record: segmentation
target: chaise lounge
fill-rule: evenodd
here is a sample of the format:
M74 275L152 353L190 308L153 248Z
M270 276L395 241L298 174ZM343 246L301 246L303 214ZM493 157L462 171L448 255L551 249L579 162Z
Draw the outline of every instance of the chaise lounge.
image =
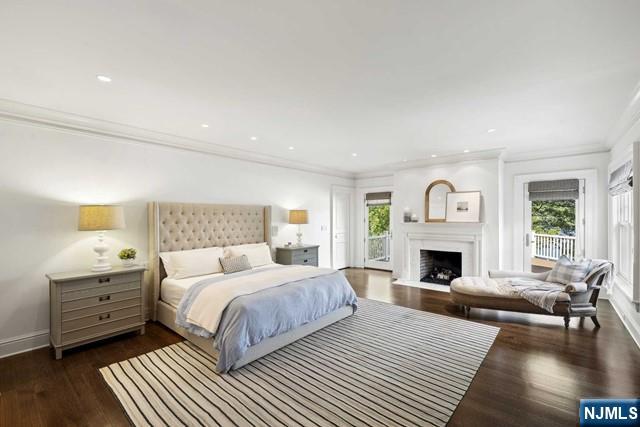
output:
M590 317L596 327L600 327L597 317L597 301L601 287L608 284L612 275L613 265L608 260L592 260L590 269L582 281L565 284L546 281L551 276L551 272L534 273L490 270L488 278L476 277L461 277L452 281L450 288L451 301L462 307L468 319L471 307L519 312L560 316L564 318L565 327L568 328L571 317ZM532 298L523 297L523 288L516 283L528 281L538 288L544 288L543 292L553 292L553 302L547 301L546 307L532 303Z

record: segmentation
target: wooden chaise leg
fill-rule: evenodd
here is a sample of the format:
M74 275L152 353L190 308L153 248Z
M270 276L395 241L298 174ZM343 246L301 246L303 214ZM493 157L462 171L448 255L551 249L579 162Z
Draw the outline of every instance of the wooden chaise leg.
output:
M465 317L468 318L470 317L470 313L471 307L469 306L465 306Z
M596 328L600 328L600 325L598 320L596 316L594 315L595 316L591 316L591 320L592 320Z
M570 317L568 316L564 316L564 322L565 328L569 328Z

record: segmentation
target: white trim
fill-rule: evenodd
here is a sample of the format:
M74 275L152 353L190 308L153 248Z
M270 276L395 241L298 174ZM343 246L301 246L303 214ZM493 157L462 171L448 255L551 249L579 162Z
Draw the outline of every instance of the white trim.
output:
M357 225L356 240L362 251L362 264L359 264L361 260L356 260L358 266L365 268L370 268L393 272L394 262L394 247L393 243L395 238L394 219L393 207L394 185L388 185L386 186L370 186L358 187L356 192L357 204L356 223ZM366 249L367 230L365 225L367 222L367 215L365 195L368 193L383 192L392 192L390 215L390 228L391 234L390 259L389 263L371 264L367 266L366 256Z
M148 144L198 152L257 163L332 176L353 179L355 175L349 172L310 164L269 155L239 149L228 146L135 127L34 106L20 103L0 98L0 120L7 122L49 129L72 134L88 135L106 140L114 140Z
M610 152L610 148L601 144L587 144L589 145L584 145L568 147L560 147L548 149L512 152L512 151L507 152L503 158L505 163L510 163L523 161L552 159L559 158Z
M640 128L640 84L638 84L633 93L633 95L627 107L616 124L614 125L607 140L607 146L611 147L618 146L625 146L632 143L635 139L634 135L639 135L636 130Z
M428 158L412 160L411 159L406 162L394 163L383 165L372 170L360 172L355 174L355 179L374 178L379 178L392 176L396 172L404 170L429 166L434 166L451 164L455 164L463 162L471 162L501 158L504 154L505 150L502 148L498 149L483 150L469 153L456 153L442 154L435 158Z
M534 180L546 180L567 179L576 178L585 180L585 191L587 196L585 199L585 224L590 225L588 232L585 228L585 257L594 257L594 252L599 236L599 231L597 226L598 220L598 213L596 208L599 191L597 169L580 169L582 170L563 171L540 173L517 175L514 176L514 204L513 217L509 219L513 222L513 249L514 253L513 264L513 269L517 271L524 271L524 251L523 240L525 231L524 228L524 208L523 204L524 196L524 184Z
M40 330L34 332L13 337L6 339L0 340L0 358L8 357L17 354L49 346L49 330Z
M431 158L412 160L405 162L383 165L372 170L361 172L355 174L355 179L378 178L392 176L395 172L410 169L431 166L436 166L459 163L469 161L477 161L495 159L501 159L506 163L534 160L549 159L611 152L611 150L608 146L601 144L589 144L569 147L561 147L539 150L518 151L508 150L504 148L485 150L467 153L453 153L440 155L436 158Z
M354 187L335 184L331 184L330 207L330 264L333 269L334 267L334 197L336 193L341 192L349 195L349 216L348 214L349 225L347 247L347 267L350 267L354 265L353 261L354 257L353 249L354 229L353 225L354 221L354 199L355 189Z
M610 151L607 146L596 144L540 151L508 152L503 148L490 149L467 153L445 153L436 158L430 158L411 160L407 162L393 163L379 166L371 170L355 173L235 148L231 146L219 144L97 119L74 114L21 103L6 99L0 99L0 120L2 121L43 128L74 134L88 135L106 140L118 140L169 147L285 168L350 179L385 177L401 170L436 165L501 158L508 162L604 152ZM640 123L636 117L636 126Z
M639 311L640 307L637 302L640 302L640 262L638 259L638 254L640 250L640 185L637 185L637 178L636 180L636 184L633 188L633 225L634 231L633 242L634 254L633 277L633 301L636 305L636 311ZM634 142L633 147L633 165L636 170L640 164L640 142Z
M624 308L618 305L618 299L615 295L611 295L608 299L614 310L633 339L638 347L640 348L640 329L633 320L628 317Z

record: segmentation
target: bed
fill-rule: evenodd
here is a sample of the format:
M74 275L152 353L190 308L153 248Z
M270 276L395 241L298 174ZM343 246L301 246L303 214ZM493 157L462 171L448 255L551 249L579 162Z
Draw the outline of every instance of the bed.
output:
M168 278L161 255L167 252L184 251L198 249L267 243L270 247L271 241L271 210L270 206L250 205L231 205L152 202L148 204L150 263L149 268L153 291L152 318L171 329L216 358L220 355L214 347L213 339L200 336L176 324L176 320L181 302L186 293L207 281L225 280L222 273L177 279ZM356 303L345 305L323 314L319 317L277 335L265 337L260 341L247 348L242 357L234 361L230 369L236 369L311 333L353 314ZM287 268L275 264L253 268L256 277L282 274L277 270ZM262 296L266 299L269 293L265 290L249 296L257 302ZM235 277L237 283L243 279ZM302 267L308 269L314 267Z

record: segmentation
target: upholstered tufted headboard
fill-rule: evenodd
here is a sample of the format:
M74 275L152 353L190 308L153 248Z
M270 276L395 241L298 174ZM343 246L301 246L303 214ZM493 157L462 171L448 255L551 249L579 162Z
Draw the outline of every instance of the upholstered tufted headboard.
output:
M153 285L153 318L156 319L156 303L160 297L160 284L166 275L159 256L160 252L195 249L220 246L220 247L250 243L271 242L270 234L271 212L270 206L175 203L152 202L148 204L149 225L150 271L152 275L151 281Z

